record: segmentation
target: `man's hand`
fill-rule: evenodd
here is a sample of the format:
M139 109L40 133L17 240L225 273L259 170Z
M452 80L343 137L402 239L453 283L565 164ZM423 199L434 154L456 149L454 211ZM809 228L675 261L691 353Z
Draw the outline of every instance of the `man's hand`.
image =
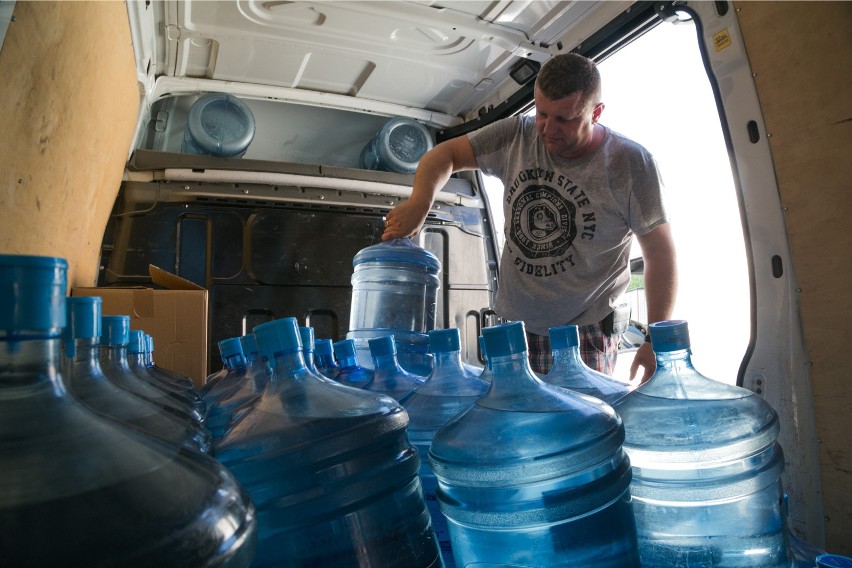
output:
M630 368L630 382L634 381L638 368L641 366L644 370L639 382L640 385L650 379L656 369L656 360L651 343L646 341L640 346L636 352Z
M419 203L416 199L410 198L398 205L387 214L386 218L385 229L382 235L382 241L415 236L421 229L431 207L431 203Z

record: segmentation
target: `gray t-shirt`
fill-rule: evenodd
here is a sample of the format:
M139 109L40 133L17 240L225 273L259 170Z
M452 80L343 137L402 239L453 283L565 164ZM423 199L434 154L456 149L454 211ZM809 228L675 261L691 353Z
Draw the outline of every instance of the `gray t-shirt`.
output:
M585 325L600 321L617 305L630 280L629 257L632 234L643 235L667 221L662 199L662 183L656 163L648 151L633 141L606 128L604 142L593 154L577 159L564 159L549 153L536 135L534 116L505 118L468 135L481 170L502 180L504 186L505 244L501 259L496 309L499 316L510 321L523 320L528 331L546 336L550 327L572 324Z

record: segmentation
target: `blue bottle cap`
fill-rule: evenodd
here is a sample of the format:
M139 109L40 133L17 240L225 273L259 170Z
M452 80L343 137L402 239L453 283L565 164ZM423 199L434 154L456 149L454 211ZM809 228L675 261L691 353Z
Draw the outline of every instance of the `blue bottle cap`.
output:
M299 331L302 344L303 351L308 352L314 352L314 345L315 341L314 336L314 330L312 327L304 326L300 326Z
M102 316L101 321L101 345L113 345L126 346L129 340L130 322L130 316L122 315L120 316Z
M287 317L260 324L253 329L253 333L257 341L259 350L262 356L272 362L278 354L282 355L301 351L302 347L296 317Z
M406 238L384 242L364 248L353 257L353 268L365 262L393 262L410 263L420 265L432 272L437 273L441 267L440 263L435 255L419 246Z
M94 296L86 296L82 297L68 297L66 306L67 312L66 340L73 340L79 338L99 338L101 335L101 320L102 298Z
M137 330L130 330L128 338L128 354L141 354L145 353L146 347L146 341L144 332Z
M319 339L314 342L315 355L320 355L327 356L333 354L333 347L331 339Z
M368 342L371 354L374 359L380 357L392 355L396 355L396 350L394 338L391 334L390 336L385 336L369 339Z
M250 356L258 354L259 350L256 338L253 334L249 334L239 337L242 346L242 350L244 354Z
M60 337L67 320L66 308L67 260L51 257L16 255L0 255L0 339L6 340L27 337Z
M452 352L460 350L460 334L458 328L450 328L441 330L433 330L428 332L428 353Z
M572 347L579 346L579 338L578 327L575 325L570 325L566 326L562 326L549 328L549 334L551 345L551 349L566 349Z
M852 558L849 557L831 554L824 554L816 557L816 565L820 568L852 568Z
M243 356L244 354L242 344L240 338L229 338L217 342L221 357L223 360L236 355Z
M485 328L482 329L482 333L489 359L522 353L527 351L527 344L524 324L520 321L516 321Z
M353 339L346 339L333 343L333 349L334 353L338 360L342 360L348 358L356 357L356 347Z
M683 320L669 320L649 324L649 330L651 339L652 347L655 352L665 352L689 349L690 343L687 322Z

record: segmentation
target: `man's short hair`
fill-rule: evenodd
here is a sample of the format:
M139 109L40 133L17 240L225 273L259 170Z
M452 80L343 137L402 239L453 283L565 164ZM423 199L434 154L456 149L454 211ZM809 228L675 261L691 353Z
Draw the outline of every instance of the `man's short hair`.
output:
M582 93L585 101L590 104L596 104L600 102L601 86L600 74L595 63L591 60L578 54L569 53L554 56L545 62L538 74L536 80L536 86L546 98L553 100L557 100L571 95L577 92Z

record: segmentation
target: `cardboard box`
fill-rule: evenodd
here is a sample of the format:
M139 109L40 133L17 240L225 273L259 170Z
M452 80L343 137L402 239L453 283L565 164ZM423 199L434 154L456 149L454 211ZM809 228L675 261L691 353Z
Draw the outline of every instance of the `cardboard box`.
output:
M201 387L207 375L207 321L208 291L189 281L151 265L149 269L154 284L167 289L154 289L140 286L126 287L76 287L71 290L71 296L99 296L103 299L102 310L103 315L130 315L130 329L143 331L154 338L154 361L157 366L190 377L197 388Z

